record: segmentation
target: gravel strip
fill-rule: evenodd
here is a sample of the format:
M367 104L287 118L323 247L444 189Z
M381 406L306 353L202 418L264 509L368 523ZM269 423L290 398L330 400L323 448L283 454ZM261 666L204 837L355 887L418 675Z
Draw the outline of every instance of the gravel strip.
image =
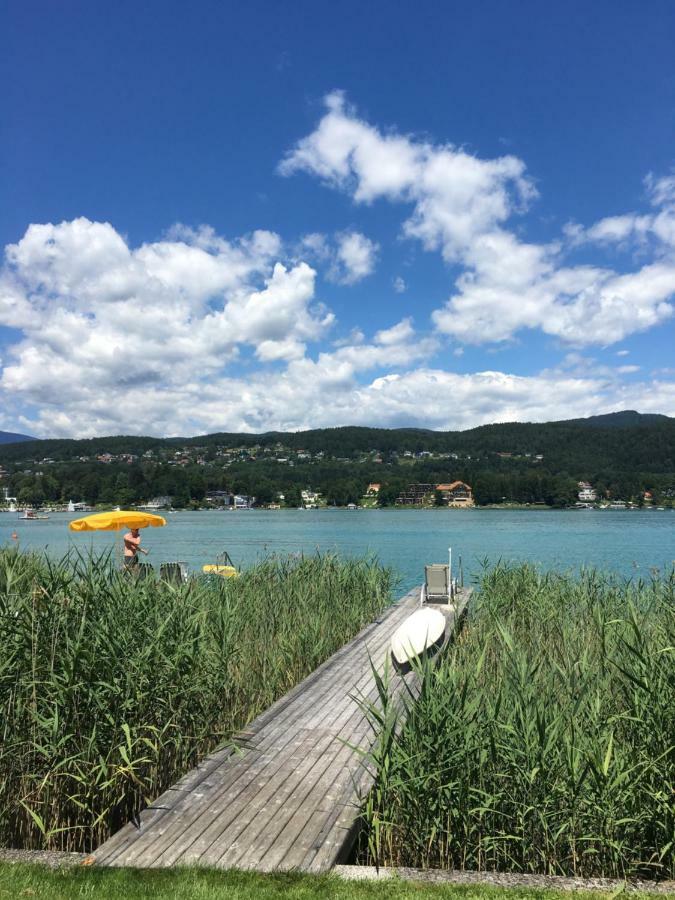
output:
M27 850L0 848L0 862L19 863L39 863L51 868L71 867L88 864L84 862L90 858L88 854L72 852L37 850Z
M629 892L646 892L664 895L675 893L675 881L654 882L650 881L626 881L604 878L593 878L589 879L539 875L481 872L433 870L425 870L409 868L377 868L369 866L337 865L333 871L340 877L351 880L376 880L394 878L417 882L440 884L475 885L536 889L548 889L576 891Z

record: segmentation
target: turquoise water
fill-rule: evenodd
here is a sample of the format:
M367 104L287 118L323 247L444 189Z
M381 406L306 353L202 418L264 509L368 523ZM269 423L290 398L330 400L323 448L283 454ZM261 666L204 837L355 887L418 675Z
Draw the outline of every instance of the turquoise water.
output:
M598 510L575 511L521 510L323 510L227 511L180 512L168 514L166 528L143 530L143 546L151 550L147 560L156 566L163 561L182 560L197 570L227 549L236 564L245 566L270 553L293 553L335 550L348 556L372 552L402 575L401 590L422 582L425 562L446 562L448 546L452 546L455 560L461 555L467 581L479 572L482 560L531 561L547 568L568 570L590 565L625 576L650 574L651 569L669 569L675 559L675 511L620 511ZM86 534L69 532L67 525L77 514L51 514L48 521L21 521L15 514L0 514L0 545L14 544L11 534L15 531L21 548L46 549L51 556L60 556L71 548L104 550L120 539L113 533Z

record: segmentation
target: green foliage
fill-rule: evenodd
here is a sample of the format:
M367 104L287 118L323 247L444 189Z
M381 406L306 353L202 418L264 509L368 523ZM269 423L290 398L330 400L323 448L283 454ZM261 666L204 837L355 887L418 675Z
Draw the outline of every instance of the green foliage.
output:
M0 549L0 845L72 850L93 848L198 761L301 680L383 610L390 600L394 576L371 560L342 561L332 555L286 558L271 557L232 580L204 576L178 588L151 580L137 581L115 570L108 559L85 559L76 555L57 563L41 557Z
M419 702L410 706L405 726L385 690L379 708L371 712L380 737L373 757L378 775L364 811L366 829L362 850L366 861L394 865L613 877L650 876L673 878L675 867L675 573L653 582L619 583L588 570L577 579L555 574L541 575L531 567L498 568L484 574L477 606L464 630L437 668L425 666Z
M651 490L658 505L671 505L675 495L675 419L626 412L587 420L535 424L509 423L485 426L462 432L436 432L413 429L336 428L285 434L216 434L187 439L165 439L124 436L77 441L62 440L36 441L0 446L0 462L8 468L11 493L30 505L75 499L117 505L139 503L157 496L169 495L178 509L202 503L206 491L223 489L258 497L261 502L271 502L279 491L296 500L299 490L312 487L332 506L358 502L370 481L380 483L379 504L391 505L409 482L443 483L458 479L471 484L477 504L509 502L564 506L576 501L577 481L589 480L597 487L599 497L639 500L644 490ZM95 459L101 453L136 455L135 460L117 459L107 465ZM281 464L273 457L292 455L305 450L305 454ZM407 456L424 450L437 455L421 459ZM217 452L233 450L226 462ZM175 456L186 458L177 466Z

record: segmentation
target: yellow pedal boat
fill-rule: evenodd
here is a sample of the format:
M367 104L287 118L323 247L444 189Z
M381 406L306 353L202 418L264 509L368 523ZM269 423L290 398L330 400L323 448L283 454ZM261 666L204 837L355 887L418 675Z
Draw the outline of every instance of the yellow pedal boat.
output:
M212 574L227 578L232 577L238 577L239 574L235 567L231 565L211 564L207 564L202 567L203 574Z
M202 567L203 574L215 575L227 578L234 577L238 577L239 573L232 561L228 553L225 551L216 557L216 563L212 564L207 564Z

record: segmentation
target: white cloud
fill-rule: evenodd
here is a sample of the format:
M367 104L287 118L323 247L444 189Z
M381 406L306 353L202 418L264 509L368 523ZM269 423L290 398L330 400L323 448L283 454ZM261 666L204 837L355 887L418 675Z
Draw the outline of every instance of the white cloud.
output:
M492 371L462 375L435 369L416 369L384 375L362 384L354 378L353 360L325 358L315 363L304 359L291 363L283 373L257 373L249 378L221 377L202 384L190 382L163 392L140 392L125 410L131 421L141 423L124 430L147 433L180 434L224 430L241 431L290 430L351 424L392 427L416 425L436 429L465 428L496 421L546 421L558 418L571 418L631 408L675 415L675 383L656 380L624 386L595 377L562 377L544 374L527 377ZM79 404L54 411L44 410L37 419L23 419L23 430L46 435L106 434L111 432L110 410Z
M571 352L566 354L558 366L543 373L549 377L574 377L601 379L606 383L616 386L624 383L623 376L636 374L642 367L638 365L626 365L612 366L599 362L596 358L577 352Z
M569 355L561 368L526 377L495 371L460 374L429 367L427 362L439 348L435 338L417 335L409 317L377 332L369 342L358 330L344 343L311 359L301 350L302 337L324 327L321 318L309 317L298 333L287 324L306 310L313 291L313 271L303 263L289 270L277 262L260 291L237 289L222 311L202 314L195 334L192 326L162 340L163 352L124 329L127 344L108 327L101 329L86 316L61 307L46 317L44 332L30 332L20 345L17 360L6 369L0 389L10 398L36 404L38 412L11 420L22 430L42 436L67 436L116 433L187 434L220 430L241 431L288 430L348 424L396 426L413 425L441 429L464 428L487 422L519 420L540 421L632 408L675 414L675 385L659 377L649 381L626 383L621 366L614 370L578 353ZM220 330L258 339L254 346L262 367L250 372L225 367L220 349L227 338ZM265 322L264 309L276 309L279 315ZM228 358L236 361L237 345L233 345Z
M543 245L526 241L510 227L510 219L523 211L536 193L521 161L511 155L483 161L459 148L379 130L358 118L339 93L327 97L327 111L314 132L299 142L279 168L286 174L307 170L364 205L380 199L408 205L402 234L439 253L460 271L446 303L432 315L437 334L416 334L411 317L387 323L368 338L357 325L321 353L309 346L327 337L336 319L316 298L316 269L343 285L354 284L373 272L380 247L357 229L307 234L290 255L278 235L262 230L229 242L209 227L173 226L162 239L133 248L110 224L86 220L30 226L19 243L9 246L0 276L0 324L19 330L20 337L4 351L0 372L0 426L48 437L119 433L185 434L219 430L295 429L346 424L461 428L494 421L566 418L630 408L675 414L675 386L665 368L643 378L637 365L608 366L580 353L569 354L559 367L527 376L495 371L460 374L431 366L446 334L461 344L509 341L527 328L575 345L607 345L670 319L675 291L675 176L646 179L651 210L605 218L587 228L572 223L558 240ZM583 245L602 244L604 255L624 246L641 250L641 265L622 272L608 265L570 265L567 254ZM398 275L392 289L403 293L406 282Z
M337 235L337 248L334 266L331 272L331 278L338 283L350 285L356 283L369 275L374 271L378 245L359 232L351 231Z
M303 171L316 175L330 185L350 192L357 203L369 203L379 198L413 203L413 214L404 225L405 232L422 240L428 249L442 249L444 257L449 260L458 259L477 236L506 220L512 212L528 202L536 193L532 182L526 177L524 164L512 155L484 161L450 145L437 146L396 134L384 134L357 117L340 92L334 92L326 98L327 111L314 132L300 141L278 167L284 176Z
M396 325L388 329L378 331L375 335L374 340L375 344L387 345L400 344L412 339L414 335L414 330L412 326L412 321L409 317L402 320Z
M393 288L396 293L401 294L405 292L407 288L406 282L400 275L394 278L393 284Z
M296 144L279 167L283 175L304 171L316 175L327 184L350 193L356 203L370 203L380 198L412 205L412 213L402 225L404 236L419 239L427 250L439 250L447 262L461 265L463 269L446 304L432 315L438 330L466 343L507 341L524 329L536 329L572 344L611 343L659 324L672 317L675 291L675 176L647 179L647 188L656 211L642 217L632 213L605 219L586 229L572 223L564 231L565 242L538 244L524 242L506 227L510 218L523 210L537 193L522 161L513 156L482 160L451 145L437 145L393 132L384 133L358 117L339 91L326 97L327 111L314 131ZM562 253L571 246L587 242L643 242L648 238L657 244L656 257L638 269L627 273L604 267L566 264Z
M675 265L660 263L648 265L633 273L622 275L610 270L588 266L556 267L555 260L541 246L520 244L508 235L486 237L476 258L476 268L457 279L458 291L443 308L432 315L438 330L466 343L508 340L523 328L538 329L572 344L609 344L667 321L673 314L671 299L675 291Z
M334 254L328 238L325 234L315 232L303 236L300 241L299 250L300 256L313 258L322 262L330 261Z
M332 238L322 233L311 233L302 237L298 246L298 255L326 267L328 280L341 285L352 285L362 280L373 272L376 264L379 245L360 232L351 230L336 233Z
M645 178L645 185L651 200L655 206L663 206L675 204L675 174L658 177L651 173Z
M675 248L675 176L656 177L650 173L645 180L646 191L655 212L644 214L631 213L603 218L586 229L576 223L570 223L566 228L567 237L575 245L586 243L635 245L644 249L648 241L652 240L654 253L670 255Z
M282 249L278 236L260 231L230 244L209 230L174 229L173 238L131 249L111 225L79 219L57 225L31 225L21 241L6 248L6 263L0 276L0 324L22 329L22 338L9 349L0 380L0 390L22 402L44 408L68 410L64 420L86 421L86 434L101 429L142 431L149 425L161 432L160 420L171 417L171 403L190 384L200 386L239 358L242 347L250 347L260 361L288 361L304 356L306 341L318 340L331 326L335 317L314 300L315 271L303 261L288 268L274 258Z
M80 219L58 225L31 226L22 240L7 248L0 295L0 322L22 329L22 337L9 348L0 379L2 406L25 431L44 437L121 433L186 434L212 429L267 428L272 422L296 429L313 419L330 422L332 401L344 406L344 415L359 402L363 372L404 370L437 352L437 339L417 336L408 318L378 331L371 342L356 328L341 345L310 360L306 343L321 340L334 322L333 314L315 302L315 271L304 261L288 266L274 257L283 250L278 236L263 232L229 243L209 229L173 228L164 240L132 249L111 225ZM255 369L241 360L252 353L258 359Z

